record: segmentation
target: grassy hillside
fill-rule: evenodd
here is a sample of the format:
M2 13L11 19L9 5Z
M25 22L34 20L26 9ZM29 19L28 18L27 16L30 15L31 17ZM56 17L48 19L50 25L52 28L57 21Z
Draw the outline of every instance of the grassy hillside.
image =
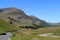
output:
M12 25L11 25L8 23L2 20L0 20L0 33L5 33L3 32L10 31L18 29Z
M15 36L12 36L12 40L60 40L60 38L58 38L46 37L39 36L36 34L45 33L54 33L54 35L60 36L60 27L49 27L45 28L41 28L36 30L28 29L24 29L19 31L21 32L17 32Z

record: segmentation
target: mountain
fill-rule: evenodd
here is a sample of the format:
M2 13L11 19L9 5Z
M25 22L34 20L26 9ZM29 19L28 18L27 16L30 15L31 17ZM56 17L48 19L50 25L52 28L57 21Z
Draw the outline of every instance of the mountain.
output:
M34 16L28 16L32 19L33 23L33 24L40 25L46 26L49 25L46 21L40 19Z
M14 8L15 7L11 7L9 8L4 8L0 9L0 19L4 20L5 22L10 23L10 24L15 26L19 28L21 26L35 26L33 24L37 25L44 24L48 24L46 21L42 20L41 20L38 18L34 16L29 16L25 14L25 12L20 9Z
M52 26L60 26L60 22L56 23L48 23Z

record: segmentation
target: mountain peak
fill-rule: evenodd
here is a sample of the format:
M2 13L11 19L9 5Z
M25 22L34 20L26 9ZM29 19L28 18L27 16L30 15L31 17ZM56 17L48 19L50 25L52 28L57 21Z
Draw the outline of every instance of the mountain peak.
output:
M8 8L4 8L0 9L0 13L1 12L5 14L8 14L11 15L9 14L14 15L25 15L25 14L21 9L13 8L15 7L10 7Z

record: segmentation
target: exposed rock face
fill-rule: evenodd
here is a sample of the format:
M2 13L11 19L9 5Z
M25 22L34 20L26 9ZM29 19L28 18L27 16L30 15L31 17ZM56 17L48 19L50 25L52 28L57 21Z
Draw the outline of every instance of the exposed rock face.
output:
M0 9L0 19L6 20L5 21L10 23L15 26L22 26L20 25L27 26L33 26L33 24L39 25L41 22L43 24L48 23L44 21L37 18L38 17L33 16L29 16L25 14L22 10L15 8L2 8L4 9Z

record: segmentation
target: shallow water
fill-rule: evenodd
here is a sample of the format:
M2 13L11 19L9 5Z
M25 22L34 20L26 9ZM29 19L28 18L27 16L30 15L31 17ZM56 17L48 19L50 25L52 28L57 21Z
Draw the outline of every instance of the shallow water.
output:
M9 32L7 33L5 34L7 35L0 35L0 40L9 40L9 38L13 35Z

